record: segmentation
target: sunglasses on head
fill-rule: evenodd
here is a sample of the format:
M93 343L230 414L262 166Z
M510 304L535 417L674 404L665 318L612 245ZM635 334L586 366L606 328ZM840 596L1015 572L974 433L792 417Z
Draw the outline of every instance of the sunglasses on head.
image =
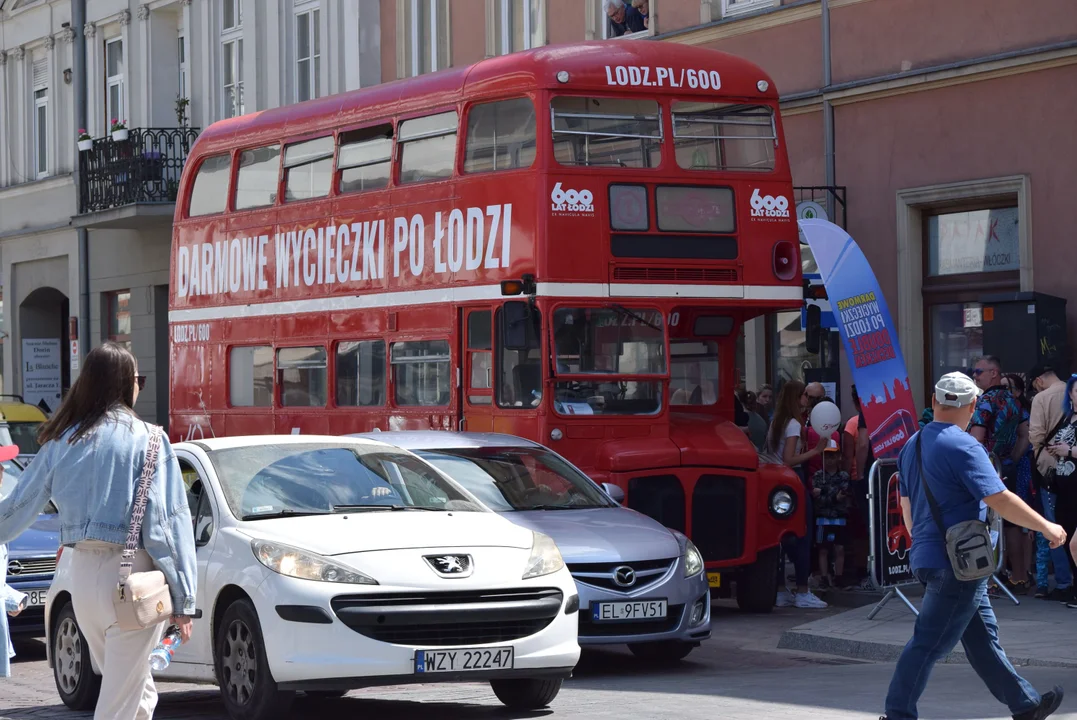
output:
M136 383L139 390L144 390L146 383L146 379L147 379L145 375L136 375L135 378Z

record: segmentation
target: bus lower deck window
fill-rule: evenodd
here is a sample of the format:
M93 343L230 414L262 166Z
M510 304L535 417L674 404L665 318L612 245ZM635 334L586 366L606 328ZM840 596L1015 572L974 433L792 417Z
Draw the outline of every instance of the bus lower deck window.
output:
M385 404L385 341L366 341L340 342L336 348L336 388L335 401L338 406L354 407L359 406L380 406Z
M277 351L277 376L281 406L286 407L325 407L327 399L327 365L325 348L320 346L306 347L282 348Z
M390 353L390 362L392 367L395 404L399 406L447 406L450 400L452 376L450 365L451 355L448 341L441 340L393 342Z
M229 389L230 405L237 407L272 407L273 389L273 349L268 346L231 347L229 357Z

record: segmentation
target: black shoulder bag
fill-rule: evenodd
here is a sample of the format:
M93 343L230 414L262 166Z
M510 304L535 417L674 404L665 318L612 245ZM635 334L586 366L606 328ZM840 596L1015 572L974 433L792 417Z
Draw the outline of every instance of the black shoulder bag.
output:
M991 524L990 520L992 511L988 510L988 522L977 519L961 522L947 529L944 524L941 511L930 489L924 470L921 447L921 435L918 433L916 443L917 458L921 484L930 507L932 515L941 535L944 539L947 555L950 560L955 576L962 581L977 581L993 576L997 571L997 562L990 532Z

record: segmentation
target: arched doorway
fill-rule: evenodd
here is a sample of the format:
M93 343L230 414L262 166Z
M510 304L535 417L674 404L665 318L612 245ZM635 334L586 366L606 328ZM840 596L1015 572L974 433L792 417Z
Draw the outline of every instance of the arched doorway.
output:
M41 287L32 291L19 306L18 327L19 346L16 350L20 359L19 374L23 399L29 404L41 406L48 414L58 409L61 398L70 384L70 374L68 324L70 309L69 301L66 295L53 287Z

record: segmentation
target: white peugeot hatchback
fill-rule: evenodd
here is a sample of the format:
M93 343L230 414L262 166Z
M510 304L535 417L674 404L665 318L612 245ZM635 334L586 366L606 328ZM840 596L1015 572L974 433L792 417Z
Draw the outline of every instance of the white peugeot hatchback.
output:
M207 440L174 446L187 482L197 548L197 609L191 641L181 646L162 680L218 684L229 715L237 720L257 720L285 715L297 692L333 697L353 688L421 682L489 680L495 695L510 708L537 709L552 701L578 661L578 595L554 541L487 511L458 485L409 452L376 441L314 436L258 436ZM62 553L46 604L49 659L61 699L72 709L89 709L95 704L100 682L71 605L70 553Z

